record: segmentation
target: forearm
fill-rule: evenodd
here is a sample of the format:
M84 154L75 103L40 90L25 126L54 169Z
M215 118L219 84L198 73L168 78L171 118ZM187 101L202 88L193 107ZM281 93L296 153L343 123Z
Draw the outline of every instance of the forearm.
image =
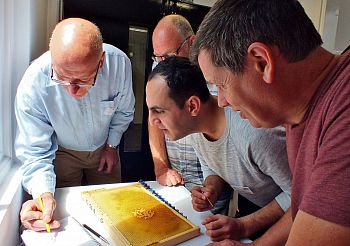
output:
M208 187L213 187L216 193L217 197L221 197L220 196L225 186L225 182L222 178L217 175L211 175L207 177L206 176L204 183L205 186Z
M283 210L276 201L277 200L272 200L269 204L255 212L249 215L239 218L239 219L243 226L245 234L244 236L248 237L256 232L263 230L270 227L275 223L284 215L284 211Z
M44 193L47 192L54 194L55 190L56 180L56 176L54 172L54 168L53 164L45 163L33 163L31 164L23 164L21 167L21 171L23 175L22 180L22 184L24 189L35 198Z
M124 132L128 129L129 125L133 120L134 110L131 108L128 109L124 109L126 110L124 112L120 111L117 111L111 121L109 126L109 130L108 134L107 143L116 146L120 144L120 141Z
M123 134L127 129L134 118L135 106L135 99L132 87L131 70L131 66L127 60L125 71L125 81L123 81L122 89L121 89L117 93L120 98L117 109L114 114L110 123L108 136L107 143L115 146L120 144L120 140ZM119 101L115 97L114 101L115 100Z
M344 246L348 246L350 241L350 227L348 226L337 224L320 218L299 210L294 220L287 243L284 245L290 246L297 245L301 245L316 246L321 245Z
M264 233L261 237L254 241L254 245L259 246L274 246L285 245L292 226L291 210L289 209L279 220Z
M166 149L165 141L163 132L159 130L156 126L152 126L148 123L149 135L149 143L152 156L154 164L154 170L157 177L159 173L166 168L170 168L171 166L169 162L167 154Z

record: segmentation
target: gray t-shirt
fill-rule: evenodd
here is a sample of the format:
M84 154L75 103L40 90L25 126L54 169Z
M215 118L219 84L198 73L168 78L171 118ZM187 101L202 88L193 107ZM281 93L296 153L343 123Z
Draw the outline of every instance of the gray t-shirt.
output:
M211 175L217 175L224 179L232 188L236 190L243 196L255 204L261 207L266 205L275 198L281 208L285 211L290 207L290 198L291 176L287 158L285 138L285 130L282 126L271 129L253 128L247 120L241 119L238 113L227 107L225 111L227 127L222 137L216 141L208 141L201 132L190 135L190 140L201 163L204 179Z

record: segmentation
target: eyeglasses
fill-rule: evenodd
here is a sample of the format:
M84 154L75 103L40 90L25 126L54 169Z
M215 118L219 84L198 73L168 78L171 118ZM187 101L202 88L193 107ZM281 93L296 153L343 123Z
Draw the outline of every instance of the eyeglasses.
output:
M186 43L192 35L191 35L187 37L180 45L176 50L175 52L171 52L164 55L156 56L158 55L152 55L152 57L153 61L158 62L159 62L166 59L167 58L173 56L177 56Z
M98 73L100 67L101 59L100 59L93 81L94 82L90 84L86 82L80 83L82 82L70 82L58 79L56 73L51 64L51 80L54 82L64 86L69 86L73 85L81 87L91 87L95 85L96 80ZM54 73L55 75L56 78L54 78ZM82 81L84 80L79 80Z

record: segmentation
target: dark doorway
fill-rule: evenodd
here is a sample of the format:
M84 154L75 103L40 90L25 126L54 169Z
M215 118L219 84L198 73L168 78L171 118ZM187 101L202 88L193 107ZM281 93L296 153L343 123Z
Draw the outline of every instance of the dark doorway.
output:
M148 112L145 100L145 88L148 74L151 70L152 62L151 58L153 51L151 38L153 29L162 16L173 13L181 14L188 19L195 31L198 27L205 15L210 9L207 7L181 1L167 0L63 0L63 18L75 17L79 17L87 19L98 25L101 31L105 42L114 45L126 53L129 57L132 63L133 69L133 87L136 101L135 108L135 117L129 128L122 138L120 146L120 152L122 167L122 181L127 182L136 181L140 179L149 180L155 180L153 164L148 143L148 133L147 124Z

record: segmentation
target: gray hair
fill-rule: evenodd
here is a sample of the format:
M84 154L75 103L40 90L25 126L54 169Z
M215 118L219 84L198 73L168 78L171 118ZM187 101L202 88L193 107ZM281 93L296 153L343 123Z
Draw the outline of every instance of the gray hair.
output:
M190 23L189 22L186 18L180 15L170 15L165 17L165 18L169 18L172 24L175 26L179 33L182 37L184 39L192 35L194 35L194 33Z
M289 62L296 62L305 58L314 50L322 44L322 39L302 7L298 1L294 0L218 0L205 17L198 30L190 55L191 60L198 63L198 55L201 50L206 50L209 54L213 63L219 67L227 67L234 73L239 74L244 71L245 62L248 46L255 42L261 42L271 46L276 46Z

